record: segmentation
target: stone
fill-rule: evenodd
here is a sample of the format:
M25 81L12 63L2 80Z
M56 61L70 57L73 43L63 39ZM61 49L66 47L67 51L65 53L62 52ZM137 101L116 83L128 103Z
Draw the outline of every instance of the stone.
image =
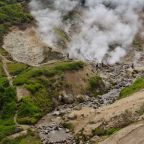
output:
M71 94L66 94L65 90L62 95L62 102L66 104L72 104L74 101L74 96Z
M77 119L77 115L75 114L69 114L68 117L69 120L73 120Z

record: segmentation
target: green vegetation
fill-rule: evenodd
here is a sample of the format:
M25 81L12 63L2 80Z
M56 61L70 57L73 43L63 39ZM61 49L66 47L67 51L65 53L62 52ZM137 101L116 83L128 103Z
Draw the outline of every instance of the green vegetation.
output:
M28 68L28 66L24 64L15 62L16 63L8 63L7 65L9 73L14 76L20 73L26 69Z
M20 4L15 0L0 0L0 44L2 44L3 39L3 35L6 34L10 26L17 25L30 22L32 20L32 16L28 13L23 11L25 10L24 9L22 5Z
M65 71L71 70L70 71L74 70L78 70L82 68L83 68L84 65L85 64L79 61L76 62L63 62L56 64L52 65L54 66L48 67L46 66L42 67L34 68L36 67L31 68L28 70L23 72L14 79L14 84L17 85L22 85L26 83L29 83L29 79L38 77L43 75L44 76L48 77L52 77L58 74L62 74Z
M40 118L42 113L41 109L37 106L36 105L31 99L30 97L27 97L23 98L23 99L19 107L18 114L18 119L17 119L19 123L32 124L37 122L38 121L36 120Z
M6 58L10 60L12 59L10 55L5 49L1 48L0 49L0 54Z
M120 130L120 128L111 128L104 130L106 129L99 128L95 128L97 129L92 130L93 135L103 136L107 136L111 135Z
M136 80L133 84L129 86L124 88L124 89L121 90L119 97L119 99L126 97L144 88L144 78L140 78Z
M93 76L95 77L91 77L89 80L87 90L88 90L88 94L91 96L95 96L100 95L105 93L106 91L105 85L101 77L99 76Z
M72 123L70 123L66 122L62 124L64 128L68 129L72 131L74 130L74 127Z
M3 65L1 61L0 64L0 78L4 77L5 75L3 68Z
M78 62L74 62L68 61L70 62L63 62L57 63L51 66L35 67L31 67L25 70L18 75L17 76L14 80L14 84L23 86L32 93L28 96L23 98L19 104L18 109L18 115L17 119L19 123L26 124L33 124L37 122L44 114L50 111L54 108L55 104L54 104L53 100L57 101L57 97L59 96L59 92L66 87L66 84L63 78L63 75L65 71L69 71L78 70L82 68L83 68L84 64L82 62L76 61Z
M13 119L16 109L16 97L15 88L10 87L7 85L2 81L0 81L0 115L1 113L0 118L0 142L5 136L15 133L16 129L16 127L14 123Z
M5 86L3 87L7 87L9 85L8 81L6 77L0 77L0 85Z
M41 142L40 143L40 138L33 132L29 130L27 135L25 136L20 137L13 139L5 139L1 142L0 143L1 144L40 144Z

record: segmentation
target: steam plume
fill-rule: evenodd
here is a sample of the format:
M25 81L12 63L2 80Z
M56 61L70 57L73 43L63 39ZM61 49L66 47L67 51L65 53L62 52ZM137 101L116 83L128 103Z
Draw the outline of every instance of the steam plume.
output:
M86 0L85 3L80 0L32 0L30 4L31 12L37 21L38 29L44 42L51 46L51 47L64 48L63 51L65 53L69 53L70 58L80 59L86 61L90 61L99 62L105 61L111 64L113 64L119 61L121 57L125 56L128 49L131 45L136 34L141 26L141 22L139 19L139 13L143 12L144 4L144 0Z

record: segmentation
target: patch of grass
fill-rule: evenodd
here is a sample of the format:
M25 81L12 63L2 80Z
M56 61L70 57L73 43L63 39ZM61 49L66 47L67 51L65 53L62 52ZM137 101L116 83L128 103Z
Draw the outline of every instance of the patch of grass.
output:
M14 115L16 107L16 92L15 88L10 87L6 88L5 88L1 86L0 87L0 109L1 113L0 118L4 118L3 119L12 117Z
M2 81L0 81L0 141L7 136L11 134L15 133L16 129L16 127L14 123L13 119L16 109L16 97L15 88L10 87L8 86L4 86Z
M92 132L93 135L102 136L107 136L111 135L120 130L120 128L111 128L107 129L99 128L95 128L97 129L93 129Z
M32 93L32 95L30 96L24 97L20 103L18 107L18 112L17 121L22 124L35 124L43 115L52 110L53 106L52 95L48 95L50 94L46 91L45 87L37 83L38 84L31 85L33 84L27 85L27 86ZM38 89L35 89L36 88Z
M5 49L1 48L0 49L0 54L6 58L10 60L12 59L10 55ZM0 33L0 35L1 35L1 34Z
M18 109L18 114L17 119L19 123L32 124L36 123L38 119L42 116L42 112L40 108L34 103L30 97L24 97L22 100Z
M17 25L25 23L29 23L33 19L31 15L29 13L25 12L23 7L22 4L19 3L15 0L0 0L0 45L2 45L3 39L4 34L6 34L9 28L10 27L14 25Z
M2 77L1 79L0 77L0 85L1 85L5 87L6 87L10 84L9 83L6 77Z
M95 77L91 77L88 82L88 85L87 90L89 95L91 96L95 96L99 95L104 94L106 90L105 85L101 77L99 76L93 76Z
M124 88L124 89L121 90L119 97L119 99L124 98L140 90L144 88L144 78L140 78L136 80L133 84L129 86Z
M66 122L62 124L64 128L68 129L72 131L74 130L74 127L72 123L70 123Z
M39 90L43 88L43 87L44 86L39 83L32 83L28 84L24 87L31 92L33 94L34 94L39 91Z
M0 124L0 141L7 136L15 133L16 131L16 127L13 123L13 125L8 124L10 125L4 125L2 124L4 123ZM0 122L1 122L1 121L0 120Z
M6 139L1 142L0 143L1 144L41 144L40 138L37 136L38 135L33 132L29 130L28 134L26 136L22 136L14 139Z
M22 63L18 63L14 62L16 63L8 63L7 65L9 73L14 76L17 75L23 71L28 68L28 66Z
M4 70L3 69L3 65L1 61L0 64L0 78L5 76Z
M29 69L29 70L23 72L14 79L14 84L17 85L23 85L25 83L29 83L29 79L37 77L42 76L42 75L48 77L52 77L56 75L56 74L60 74L65 71L72 70L78 70L83 68L84 65L85 64L79 61L75 62L63 62L55 64L51 67L46 66L38 68L34 68L34 67Z

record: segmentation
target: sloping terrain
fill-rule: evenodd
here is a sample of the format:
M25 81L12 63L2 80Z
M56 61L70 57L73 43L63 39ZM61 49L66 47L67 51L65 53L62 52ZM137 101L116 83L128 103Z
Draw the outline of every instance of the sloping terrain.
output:
M135 38L129 53L120 61L114 65L110 65L103 63L84 62L76 60L70 59L69 55L63 55L63 51L57 50L43 43L34 21L33 17L29 14L27 3L30 0L12 0L10 1L0 0L0 144L57 144L55 143L63 144L92 144L144 144L144 123L143 121L144 115L144 43L143 36L137 34ZM55 43L63 49L70 39L67 34L61 28L56 28L55 31L60 39ZM69 13L65 18L73 17L73 13ZM79 10L87 8L82 6ZM78 19L80 15L76 12ZM143 14L141 14L141 19L143 19ZM75 27L75 22L73 26Z
M69 120L69 121L74 127L74 132L77 133L81 130L83 129L83 131L90 135L93 129L98 128L96 127L102 126L105 122L106 127L121 127L125 124L123 123L127 123L127 120L131 119L132 120L137 116L137 112L144 104L144 92L143 90L141 91L136 93L130 96L123 99L119 100L112 104L107 106L104 106L96 110L92 108L87 107L83 107L79 110L74 110L67 115L66 117L70 115L73 115L77 118L73 120ZM127 119L122 119L124 118L124 114ZM131 113L128 113L129 112Z
M144 121L137 123L127 126L129 127L124 128L118 132L114 134L107 139L102 142L97 143L100 144L143 144L144 142Z

